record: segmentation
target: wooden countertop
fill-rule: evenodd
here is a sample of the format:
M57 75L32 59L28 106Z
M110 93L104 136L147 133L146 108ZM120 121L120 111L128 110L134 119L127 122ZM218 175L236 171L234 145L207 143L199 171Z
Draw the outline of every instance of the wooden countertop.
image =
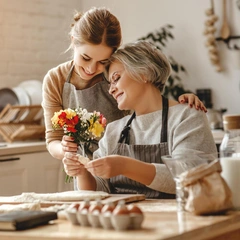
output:
M0 156L10 155L21 154L37 152L47 151L45 141L21 141L17 142L10 143L4 142L0 142Z
M72 225L68 220L58 220L49 225L37 227L37 228L16 232L0 231L0 240L9 240L13 239L24 240L57 240L66 239L71 240L88 239L95 240L99 239L106 240L110 239L121 240L158 240L162 239L181 240L190 239L199 240L208 239L221 240L230 239L232 240L239 239L240 233L240 211L228 211L225 215L205 216L196 216L189 213L185 213L177 214L176 209L175 200L147 200L136 203L143 210L145 218L141 230L129 230L125 231L105 230L101 228L84 227Z

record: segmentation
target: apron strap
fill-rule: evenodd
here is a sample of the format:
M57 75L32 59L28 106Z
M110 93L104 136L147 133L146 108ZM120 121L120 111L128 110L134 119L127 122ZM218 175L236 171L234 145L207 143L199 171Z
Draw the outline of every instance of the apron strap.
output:
M66 80L66 82L70 83L70 81L74 67L74 64L71 68Z
M161 143L166 142L167 142L167 138L168 126L168 110L169 106L168 99L163 96L162 97L162 103L163 107L162 116L162 121L161 138Z
M166 142L167 142L167 138L168 120L168 109L169 105L168 103L168 99L163 96L162 97L162 103L163 107L162 116L162 121L161 138L161 143ZM135 117L136 116L135 112L134 112L131 117L128 121L126 125L122 131L119 138L118 143L122 143L124 142L127 144L129 144L130 137L129 135L130 125L132 121Z
M118 141L118 143L121 143L126 142L124 143L129 144L130 137L129 136L130 125L132 121L135 117L136 116L135 112L134 112L131 117L128 121L126 125L122 131L120 135L120 137Z

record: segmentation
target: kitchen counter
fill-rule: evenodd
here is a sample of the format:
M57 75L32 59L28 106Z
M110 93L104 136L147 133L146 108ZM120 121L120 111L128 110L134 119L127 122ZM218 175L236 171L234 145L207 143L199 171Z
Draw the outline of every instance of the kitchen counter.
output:
M17 154L30 153L47 151L45 141L21 141L17 142L10 143L4 142L0 142L0 156L11 155Z
M164 239L179 240L192 239L197 240L210 239L214 240L233 239L240 239L240 211L230 211L223 215L202 216L198 216L188 213L177 214L176 209L176 204L175 200L147 200L136 203L144 213L145 218L141 228L143 229L137 230L117 231L113 230L105 230L101 228L84 227L73 225L67 220L60 220L55 221L51 224L23 231L14 232L0 231L0 240L7 240L15 239L24 240L57 240L66 239L70 240L89 239L99 239L106 240L110 239L121 240L127 240L131 239L142 240L159 240Z

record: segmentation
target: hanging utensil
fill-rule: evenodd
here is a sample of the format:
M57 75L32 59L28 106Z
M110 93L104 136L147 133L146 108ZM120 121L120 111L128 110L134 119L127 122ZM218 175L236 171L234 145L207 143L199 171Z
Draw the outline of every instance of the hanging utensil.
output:
M223 0L223 22L221 30L221 36L223 39L227 39L230 35L230 30L227 20L227 13L226 4L226 0Z

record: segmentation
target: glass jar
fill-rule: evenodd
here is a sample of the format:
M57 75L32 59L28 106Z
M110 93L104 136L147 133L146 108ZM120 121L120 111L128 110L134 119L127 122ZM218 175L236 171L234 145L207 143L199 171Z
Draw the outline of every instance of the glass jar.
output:
M225 133L224 137L220 146L220 161L222 168L222 176L225 180L232 191L232 195L233 205L235 209L240 209L240 189L239 185L240 181L240 115L223 115L223 124Z

